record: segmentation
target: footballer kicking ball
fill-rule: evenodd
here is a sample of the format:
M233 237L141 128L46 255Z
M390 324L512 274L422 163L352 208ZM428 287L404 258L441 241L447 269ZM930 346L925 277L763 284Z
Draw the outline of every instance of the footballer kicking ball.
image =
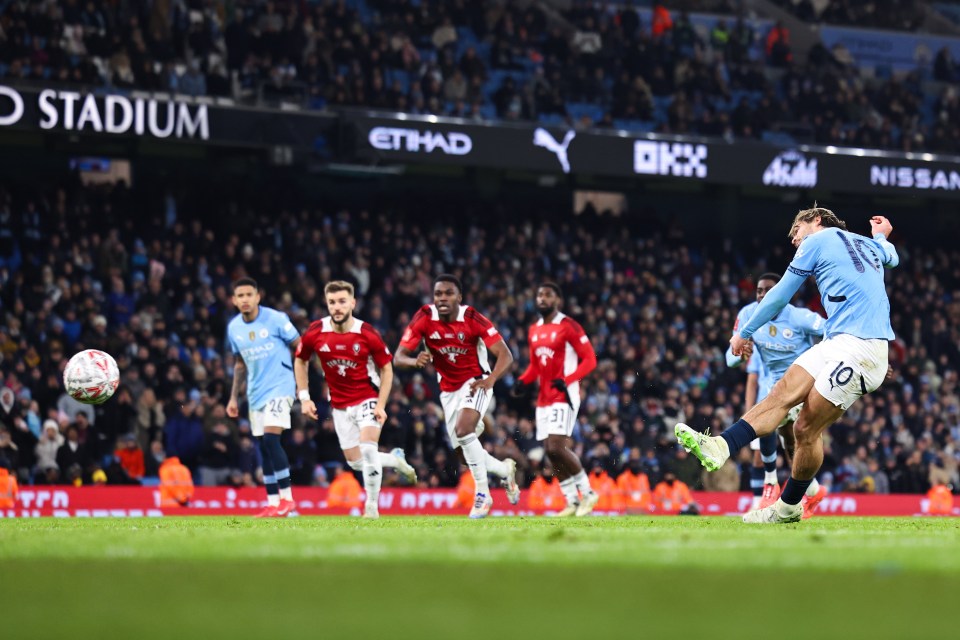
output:
M102 404L112 397L119 385L119 372L117 364L113 357L103 351L92 349L88 349L74 355L68 362L64 370L63 377L66 392L72 397L80 402L87 404Z

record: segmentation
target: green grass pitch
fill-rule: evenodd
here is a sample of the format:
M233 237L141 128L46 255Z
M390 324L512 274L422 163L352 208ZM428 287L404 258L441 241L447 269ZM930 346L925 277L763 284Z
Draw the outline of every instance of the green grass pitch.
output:
M0 617L4 638L173 638L251 638L274 640L301 638L430 638L468 639L653 638L919 638L956 637L960 596L960 518L820 518L789 526L747 526L732 518L591 518L562 521L544 518L493 518L481 521L444 517L386 517L377 521L332 517L293 518L280 521L235 517L151 519L0 519Z

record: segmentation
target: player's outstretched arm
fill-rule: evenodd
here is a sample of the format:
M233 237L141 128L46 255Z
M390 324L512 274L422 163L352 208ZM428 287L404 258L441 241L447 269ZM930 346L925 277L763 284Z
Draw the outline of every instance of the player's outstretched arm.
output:
M229 417L234 418L239 417L239 398L246 393L247 377L247 370L243 357L236 353L235 358L233 382L229 400L226 408L226 412Z
M888 239L893 229L892 225L887 218L880 216L875 216L870 219L871 229L871 234L875 242L883 252L883 265L888 268L893 268L899 265L899 256L894 246Z
M739 336L742 340L749 340L756 331L784 308L807 278L807 273L800 275L792 269L788 269L781 279L764 297L745 326L743 326L735 337ZM738 349L733 349L735 355Z

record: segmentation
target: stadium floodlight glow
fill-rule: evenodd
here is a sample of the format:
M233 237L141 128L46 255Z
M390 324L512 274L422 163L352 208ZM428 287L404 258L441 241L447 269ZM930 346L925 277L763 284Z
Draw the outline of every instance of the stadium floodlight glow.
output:
M825 151L829 154L833 154L837 153L837 147L833 146L827 146Z

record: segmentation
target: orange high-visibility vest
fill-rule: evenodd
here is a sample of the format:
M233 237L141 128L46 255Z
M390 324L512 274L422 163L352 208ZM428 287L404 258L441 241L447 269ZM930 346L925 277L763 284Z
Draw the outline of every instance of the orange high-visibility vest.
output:
M362 506L363 502L361 498L363 490L360 484L353 473L345 471L341 473L329 485L327 504L330 507L358 508Z
M15 476L9 474L8 469L0 467L0 508L5 508L10 509L15 507L19 492L17 480Z
M178 457L169 457L161 465L159 471L161 498L161 507L167 507L186 506L192 498L194 493L194 486L191 474L188 468L181 463Z
M549 483L543 476L537 476L531 484L528 491L528 505L531 509L542 510L553 510L562 509L565 505L565 500L558 481L555 476Z
M692 496L687 485L680 480L676 480L672 487L665 482L661 482L654 488L654 502L657 508L658 512L677 514L685 507L693 503Z
M953 509L954 500L949 488L941 484L931 488L927 495L929 502L928 513L932 515L948 515L952 513Z
M620 475L617 479L617 486L620 491L626 509L636 511L649 511L652 503L652 497L649 482L647 475L643 473L635 474L628 470Z
M600 510L618 510L623 508L623 500L619 490L613 479L604 470L597 473L592 473L588 476L592 489L600 496L596 508Z
M456 506L463 508L472 508L474 503L476 488L475 481L471 472L465 471L460 474L459 482L457 488L457 497Z

